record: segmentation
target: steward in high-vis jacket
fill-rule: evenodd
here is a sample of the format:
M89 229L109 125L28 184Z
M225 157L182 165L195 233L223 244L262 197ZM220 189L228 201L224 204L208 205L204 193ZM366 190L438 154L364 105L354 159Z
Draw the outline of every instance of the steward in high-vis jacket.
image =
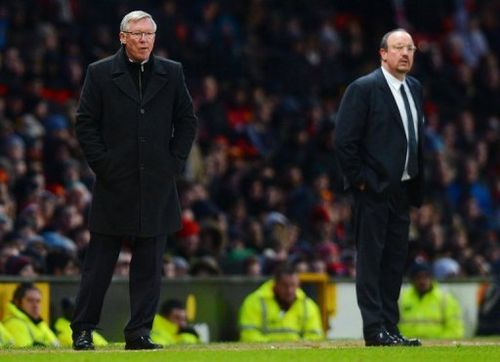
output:
M70 321L75 309L75 302L73 298L67 297L63 297L60 304L62 313L60 317L56 319L53 325L53 329L62 347L72 347L72 331L70 325ZM95 346L105 346L109 344L106 339L96 331L92 331L93 342Z
M0 348L2 347L6 347L13 346L14 344L14 339L8 330L4 327L2 323L0 321Z
M433 339L452 339L464 337L464 326L460 304L452 294L440 288L437 283L432 280L430 269L427 265L417 265L413 267L411 275L412 285L402 292L400 300L400 321L399 328L401 333L409 337L417 337Z
M41 298L42 298L40 290L31 283L21 283L15 291L12 302L8 304L6 312L2 322L6 329L13 336L15 347L50 346L59 346L59 341L46 322L42 320L40 312Z
M182 344L191 344L200 343L199 337L196 331L188 325L186 309L182 303L176 299L171 299L166 301L161 305L159 313L155 315L151 332L151 338L153 342L161 345Z
M72 347L72 331L70 325L70 320L63 317L59 317L54 323L53 327L57 337L62 347ZM109 345L106 339L96 331L92 331L92 335L94 344L99 347Z
M299 287L299 279L297 273L289 267L279 268L273 279L265 283L245 299L241 308L239 319L240 341L250 342L320 340L324 337L319 308L313 300L308 297Z

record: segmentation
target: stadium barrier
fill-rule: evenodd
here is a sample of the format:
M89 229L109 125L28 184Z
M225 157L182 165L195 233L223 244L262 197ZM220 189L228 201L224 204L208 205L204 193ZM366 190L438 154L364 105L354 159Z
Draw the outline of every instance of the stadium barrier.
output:
M233 341L238 339L237 323L239 308L244 298L267 279L234 276L234 277L200 278L188 278L173 280L166 280L162 282L160 302L169 298L177 298L187 302L188 315L194 324L204 323L208 326L210 341ZM328 339L344 338L362 338L361 319L357 305L353 280L335 279L313 274L301 275L302 287L320 306L324 322L328 321L326 328ZM128 283L127 278L114 278L107 293L101 317L100 331L109 341L123 341L123 330L129 314ZM42 287L43 298L47 302L42 307L45 317L51 321L61 315L60 301L64 297L75 297L79 283L79 278L41 277L33 281ZM477 322L477 295L483 280L457 280L452 282L442 283L443 287L451 291L458 299L462 307L466 330L466 337L473 336ZM16 284L25 279L1 276L0 281L0 317L4 306L10 301L12 291Z

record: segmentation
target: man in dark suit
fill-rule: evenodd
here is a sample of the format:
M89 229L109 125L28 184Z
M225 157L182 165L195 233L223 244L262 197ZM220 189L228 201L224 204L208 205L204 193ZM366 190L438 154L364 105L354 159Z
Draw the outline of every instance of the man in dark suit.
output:
M397 325L399 320L398 301L408 248L409 216L410 206L421 206L423 190L423 162L422 150L423 128L422 91L420 83L414 78L407 75L412 66L416 48L409 33L402 29L396 29L384 35L380 45L381 68L354 81L347 89L341 102L337 117L336 140L338 159L345 176L346 186L354 192L354 224L357 247L356 284L357 298L363 321L363 332L366 345L420 345L419 340L408 340L400 334Z
M76 133L88 163L96 175L89 221L91 239L84 264L76 308L72 323L74 349L94 349L91 333L98 323L105 293L109 285L123 240L129 240L133 254L130 267L130 295L131 317L124 331L127 349L152 349L161 347L151 342L149 336L159 297L162 261L167 235L180 229L180 207L174 179L182 170L195 136L196 124L191 98L186 87L181 64L151 55L155 40L156 24L150 15L142 11L133 11L125 16L121 22L119 35L122 46L115 55L89 65L86 76L76 117Z

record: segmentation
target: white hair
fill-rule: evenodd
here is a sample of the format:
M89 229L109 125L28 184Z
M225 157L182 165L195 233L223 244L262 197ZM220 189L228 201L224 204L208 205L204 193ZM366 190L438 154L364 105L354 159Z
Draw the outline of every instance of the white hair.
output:
M157 26L151 15L149 13L139 10L134 11L130 12L124 16L120 24L120 31L125 32L123 31L128 31L128 26L130 22L135 22L146 18L151 20L152 23L154 28L154 32L156 32Z

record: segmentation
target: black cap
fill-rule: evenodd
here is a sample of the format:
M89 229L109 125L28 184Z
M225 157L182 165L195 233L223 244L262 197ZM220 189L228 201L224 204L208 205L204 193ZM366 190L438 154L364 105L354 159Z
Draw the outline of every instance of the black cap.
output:
M428 263L424 262L416 262L410 267L409 272L410 278L413 279L419 274L421 273L425 273L429 275L430 276L432 276L432 271L431 267Z

